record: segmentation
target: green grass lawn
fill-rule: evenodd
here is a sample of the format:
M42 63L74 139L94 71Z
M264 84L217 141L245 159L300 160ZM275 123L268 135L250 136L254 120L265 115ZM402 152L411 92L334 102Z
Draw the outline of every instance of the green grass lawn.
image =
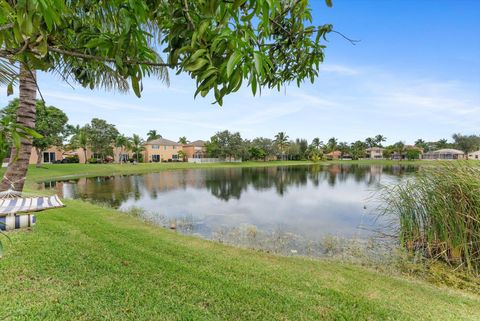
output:
M332 261L282 257L245 249L241 249L178 234L172 231L151 226L125 214L80 201L66 201L67 208L47 211L38 214L38 224L33 229L9 233L12 243L6 242L6 254L0 261L2 280L0 284L0 319L13 320L265 320L480 320L480 297L470 294L404 278L391 277L357 266Z

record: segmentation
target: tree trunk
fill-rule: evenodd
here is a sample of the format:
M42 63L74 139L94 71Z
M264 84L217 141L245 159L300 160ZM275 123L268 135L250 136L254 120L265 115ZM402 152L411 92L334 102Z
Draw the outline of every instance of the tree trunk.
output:
M36 74L34 70L28 71L22 63L20 66L19 91L19 106L17 112L17 123L25 127L35 130L36 110L36 92L37 90L35 78ZM4 176L0 184L0 191L4 191L11 188L16 191L22 191L27 173L32 146L31 140L23 139L22 138L17 160L15 160L16 151L13 147L11 154L11 160Z
M41 151L40 149L36 147L35 150L37 154L37 158L36 167L41 167L42 162L42 158L40 158L44 155L41 155Z
M82 148L84 153L84 163L87 164L87 153L86 148Z

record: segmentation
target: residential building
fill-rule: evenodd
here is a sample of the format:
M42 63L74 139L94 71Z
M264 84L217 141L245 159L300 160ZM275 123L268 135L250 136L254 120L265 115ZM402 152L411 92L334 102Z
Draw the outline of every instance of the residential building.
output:
M343 153L342 152L338 150L337 150L326 154L325 156L327 160L340 160L338 159L345 160L351 160L352 158L350 154L346 153L341 154Z
M32 147L29 162L29 164L37 164L38 159L40 159L40 163L45 164L49 164L57 162L62 161L63 157L63 151L59 148L54 146L37 153L37 152L36 148Z
M383 154L384 148L378 147L371 147L366 149L366 158L371 159L382 159L384 158Z
M422 159L427 160L458 160L465 159L465 153L462 151L454 149L442 149L434 151L433 151L423 154Z
M182 144L163 138L153 140L149 141L145 144L144 159L145 162L153 162L172 161L176 161L180 160L179 157L178 152L183 150Z
M478 151L468 153L468 159L479 160L480 160L480 150Z
M185 156L187 159L192 158L198 159L201 158L205 158L206 154L205 141L201 140L197 140L188 144L184 144L182 147L183 151L185 152Z

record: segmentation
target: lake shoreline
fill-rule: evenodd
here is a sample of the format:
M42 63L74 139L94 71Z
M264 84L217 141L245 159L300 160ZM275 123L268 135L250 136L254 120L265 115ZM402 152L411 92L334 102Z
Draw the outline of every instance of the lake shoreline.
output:
M185 163L181 162L175 163L140 163L135 165L131 164L44 164L41 168L30 164L27 179L28 184L47 180L51 181L89 177L136 174L155 173L170 170L199 169L214 168L235 168L258 167L293 166L341 164L362 165L413 165L432 164L432 162L414 161L373 160L346 161L323 161L319 162L303 161L250 161L239 163L215 163L205 164ZM6 170L0 169L0 176Z

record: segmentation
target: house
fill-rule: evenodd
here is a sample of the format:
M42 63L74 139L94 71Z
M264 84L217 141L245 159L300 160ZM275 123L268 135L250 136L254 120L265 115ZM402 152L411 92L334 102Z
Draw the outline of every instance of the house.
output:
M479 160L480 160L480 150L477 151L469 153L468 154L468 159Z
M341 151L337 150L326 154L325 156L327 160L340 160L338 159L345 160L351 160L352 158L350 154L346 153L342 153Z
M189 158L193 158L197 159L206 157L206 154L205 141L201 140L197 140L187 144L183 144L182 148L185 153L185 157L188 159Z
M39 159L41 164L49 164L59 162L63 160L63 151L59 148L54 146L39 152L38 154L36 148L32 147L29 162L29 164L36 164Z
M462 151L454 149L442 149L434 151L433 151L423 154L422 159L427 160L458 160L465 159L465 153Z
M184 150L182 144L163 138L160 138L149 141L145 144L144 161L147 162L175 161L181 160L177 152Z
M371 159L382 159L384 158L383 155L384 148L378 147L371 147L366 149L366 158Z
M325 156L327 160L336 160L340 159L342 155L341 151L335 150L337 151L333 151L326 154Z

